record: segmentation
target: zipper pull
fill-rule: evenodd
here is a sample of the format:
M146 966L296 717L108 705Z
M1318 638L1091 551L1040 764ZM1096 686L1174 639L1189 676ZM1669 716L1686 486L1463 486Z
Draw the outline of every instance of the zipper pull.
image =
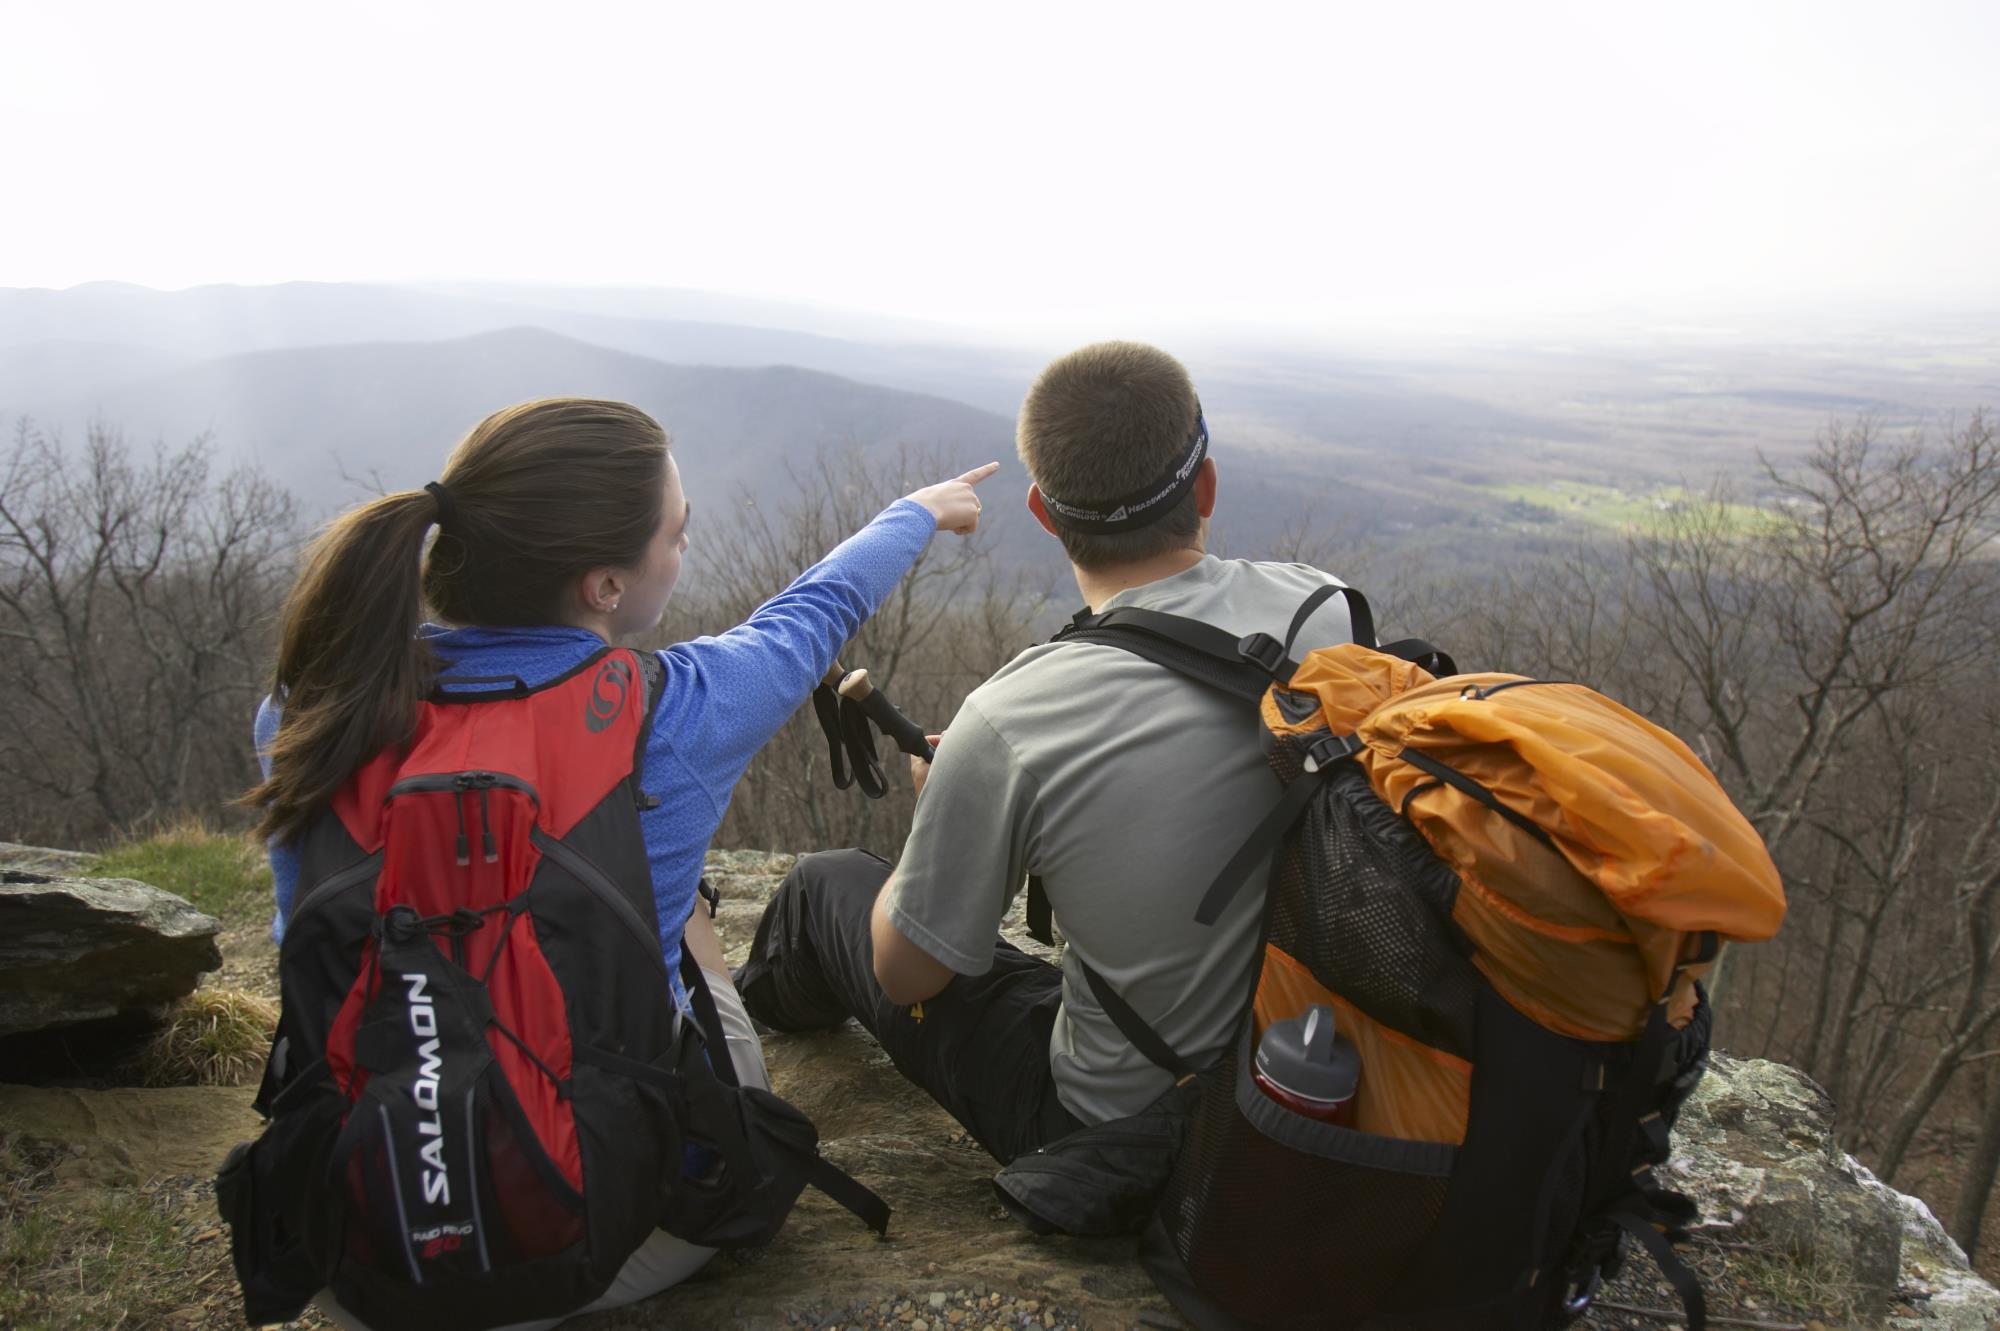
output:
M466 825L465 808L466 791L461 777L459 784L460 788L454 793L454 801L457 818L456 863L460 866L470 865L469 844Z
M496 863L498 859L497 846L490 823L489 793L493 783L490 779L480 784L480 818L482 829L482 845L485 862L489 864Z

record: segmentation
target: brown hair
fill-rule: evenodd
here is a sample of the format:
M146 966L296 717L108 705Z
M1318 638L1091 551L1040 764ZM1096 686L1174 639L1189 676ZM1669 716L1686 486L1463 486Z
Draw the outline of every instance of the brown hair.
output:
M283 714L270 751L270 776L241 799L262 810L259 835L291 840L374 753L406 741L438 670L434 652L418 634L426 602L447 623L516 626L558 622L569 582L594 567L638 565L661 522L668 436L652 418L627 404L584 399L550 399L513 406L484 419L452 451L440 479L448 499L418 489L387 495L342 514L314 539L285 607L272 692ZM424 535L442 517L439 533L425 554Z
M1123 496L1160 478L1185 456L1200 410L1186 369L1173 356L1143 343L1112 341L1089 345L1049 363L1029 390L1017 423L1017 451L1032 480L1044 494L1082 507ZM1089 534L1056 528L1069 558L1081 568L1096 569L1134 562L1198 543L1202 523L1192 489L1152 524L1133 531Z

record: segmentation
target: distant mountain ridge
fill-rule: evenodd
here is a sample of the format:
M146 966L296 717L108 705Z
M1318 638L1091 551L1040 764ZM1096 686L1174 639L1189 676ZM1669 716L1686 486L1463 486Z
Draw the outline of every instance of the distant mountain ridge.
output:
M510 287L430 289L380 285L301 282L267 286L206 286L168 293L120 283L95 283L64 290L0 289L0 363L39 342L108 343L142 346L192 359L279 349L368 343L443 341L518 327L535 327L606 348L682 364L754 367L793 364L915 391L942 394L993 410L1011 412L1043 355L1039 350L996 354L996 349L938 342L866 341L718 317L727 314L785 316L787 307L774 303L695 298L702 293L591 292ZM887 321L864 321L864 326L901 330Z
M1006 418L948 399L911 393L793 367L743 368L677 365L595 346L537 328L516 328L439 341L362 343L257 351L187 363L46 405L34 415L56 421L102 419L136 437L175 440L210 432L225 455L247 458L302 495L352 502L366 491L348 478L377 477L390 488L419 485L435 475L451 445L485 415L512 402L564 394L631 401L663 422L674 436L677 460L692 487L767 493L788 464L808 464L819 449L912 444L940 447L969 465L1012 452L1012 425Z
M536 395L584 392L629 398L655 413L676 436L691 485L774 498L791 491L783 470L829 445L866 451L907 442L963 450L972 461L1011 454L1011 418L1037 371L1065 346L979 345L976 333L863 314L699 291L464 283L428 286L310 283L157 291L116 282L59 290L0 289L0 422L30 416L74 436L98 419L144 441L212 431L224 453L253 457L322 512L364 492L342 474L398 485L426 480L450 443L493 408ZM1201 389L1224 478L1216 533L1225 549L1262 554L1278 532L1304 523L1321 537L1463 547L1605 526L1606 518L1530 501L1558 481L1639 495L1720 474L1759 486L1758 456L1797 457L1834 417L1866 410L1885 431L1912 428L1931 414L1990 405L2000 393L2000 320L1915 337L1905 329L1870 337L1834 329L1771 344L1708 330L1645 329L1539 340L1466 332L1415 346L1197 331L1168 340ZM1096 335L1120 335L1115 316Z

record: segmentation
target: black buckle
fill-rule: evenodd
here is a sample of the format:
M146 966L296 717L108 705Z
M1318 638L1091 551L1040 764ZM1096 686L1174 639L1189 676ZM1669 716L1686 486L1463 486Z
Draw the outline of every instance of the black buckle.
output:
M1307 749L1305 757L1308 771L1325 771L1335 763L1358 754L1366 746L1357 735L1336 736L1329 734L1318 739Z
M1267 674L1275 676L1286 659L1284 645L1276 639L1259 631L1238 640L1237 649L1243 659L1256 665Z

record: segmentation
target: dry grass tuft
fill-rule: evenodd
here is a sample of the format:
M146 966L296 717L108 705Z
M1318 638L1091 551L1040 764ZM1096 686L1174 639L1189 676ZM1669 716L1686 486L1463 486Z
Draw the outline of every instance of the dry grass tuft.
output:
M259 1075L278 1019L279 1005L272 1000L236 990L200 989L177 1002L170 1011L168 1022L140 1056L139 1072L145 1086L237 1086L247 1084Z

